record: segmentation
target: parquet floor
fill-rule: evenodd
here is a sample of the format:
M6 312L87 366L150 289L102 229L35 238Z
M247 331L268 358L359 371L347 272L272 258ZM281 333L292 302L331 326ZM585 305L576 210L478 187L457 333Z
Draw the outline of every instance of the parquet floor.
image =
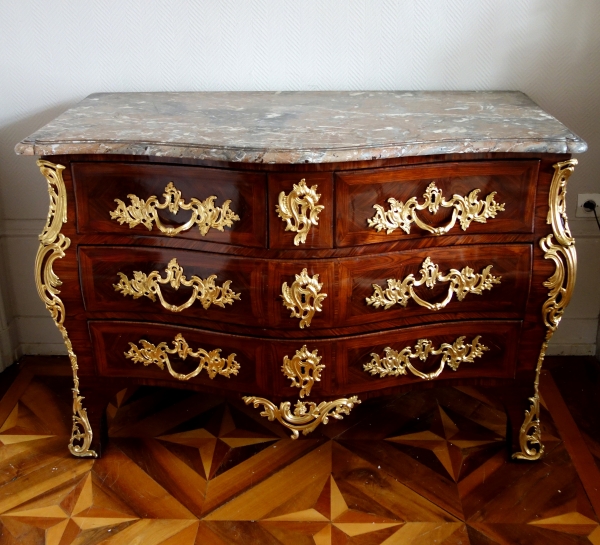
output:
M600 507L600 448L591 433L579 432L550 374L546 374L542 383L545 456L539 463L508 463L505 442L506 416L499 402L483 388L440 388L408 393L402 396L364 402L342 421L322 426L313 434L293 442L278 424L271 423L243 403L191 392L141 387L120 391L108 409L110 444L101 460L72 459L65 448L70 430L70 378L43 374L37 370L21 371L0 402L0 544L222 545L460 544L600 544L600 528L597 513Z

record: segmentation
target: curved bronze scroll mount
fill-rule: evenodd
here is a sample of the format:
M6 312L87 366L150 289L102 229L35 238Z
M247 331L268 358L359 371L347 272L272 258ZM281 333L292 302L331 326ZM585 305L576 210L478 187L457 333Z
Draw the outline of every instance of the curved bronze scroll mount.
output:
M66 347L72 370L74 384L72 389L73 401L73 423L70 441L68 447L71 454L77 457L97 457L97 453L90 449L93 438L93 432L85 409L82 404L84 397L80 395L77 357L74 351L64 323L65 317L65 307L59 296L60 292L59 287L62 283L53 270L54 260L63 258L70 245L70 239L60 232L63 224L67 222L67 195L61 171L66 167L42 160L38 160L37 164L42 174L47 179L50 201L49 210L46 224L42 233L39 237L40 245L37 252L35 264L35 280L38 293L45 305L60 332Z
M132 280L121 272L117 273L120 279L118 284L113 284L115 291L120 292L125 296L130 295L135 299L146 297L155 302L157 297L164 308L172 312L179 312L190 307L197 299L201 304L206 311L212 304L225 309L225 304L232 304L234 300L239 300L241 296L230 289L231 281L227 280L220 287L215 284L218 275L210 275L206 280L194 275L189 279L183 274L184 270L174 257L169 263L165 271L167 276L163 279L158 271L153 271L147 275L140 271L134 271ZM161 290L160 284L168 284L177 291L181 286L192 287L192 293L187 301L179 306L166 302Z
M540 375L548 344L559 324L563 314L570 301L574 289L577 269L577 259L574 240L569 229L566 211L566 189L568 180L577 164L577 160L573 159L553 165L555 171L551 184L549 195L549 210L546 222L552 226L552 233L542 238L539 242L545 258L553 261L556 268L554 274L542 284L549 289L548 298L542 306L542 315L547 331L539 353L534 384L534 395L529 399L530 407L525 412L525 417L519 435L520 451L513 454L513 459L538 460L545 451L541 439L539 385Z
M387 280L388 287L384 289L378 285L373 284L374 293L371 297L366 298L367 304L377 308L382 307L386 310L398 303L405 307L411 298L421 306L434 311L444 308L456 294L458 300L462 301L467 294L474 294L481 295L484 290L491 290L494 284L500 284L501 277L496 277L489 273L493 266L489 265L483 269L481 273L475 273L471 267L465 267L460 271L452 268L446 276L439 272L439 267L431 261L428 256L423 263L420 272L422 277L417 281L412 273L401 280L391 279ZM419 297L413 288L424 285L428 288L433 288L437 282L449 283L448 292L444 300L438 303L430 303Z
M225 359L220 356L221 349L215 349L209 352L204 349L192 350L182 335L178 333L172 342L174 347L170 349L165 341L155 345L143 339L140 340L141 348L130 342L130 349L124 355L135 363L141 362L146 366L155 364L162 370L166 367L170 375L182 381L186 381L199 375L203 370L207 371L209 378L214 379L217 374L228 378L232 375L237 375L241 365L235 360L236 353L232 353ZM169 354L176 354L184 361L188 356L199 360L197 368L193 371L187 374L178 373L173 369L170 361Z
M355 396L317 404L312 402L297 401L292 412L290 401L280 403L279 407L267 399L253 396L247 396L242 398L246 404L252 403L255 409L262 405L265 409L259 414L271 421L277 420L284 426L292 431L291 439L297 439L301 431L305 436L316 429L320 423L325 425L329 422L329 418L343 419L343 415L348 415L355 404L360 404L360 400Z
M157 197L153 195L145 201L132 193L127 196L132 203L128 206L119 199L114 199L118 205L116 209L110 212L111 219L117 220L121 225L127 223L131 229L142 223L150 232L155 224L161 233L171 237L188 230L196 224L201 235L205 236L211 228L221 231L226 227L230 227L241 218L229 208L231 201L226 199L222 207L215 206L214 202L217 196L210 196L203 201L192 197L187 204L181 196L181 191L177 190L172 181L165 187L164 202L159 204ZM191 218L183 224L177 227L163 224L158 215L158 210L168 209L172 214L177 214L180 209L192 212Z
M442 235L450 231L458 220L463 231L466 231L472 222L486 223L488 218L494 218L499 211L505 211L504 204L498 204L495 200L496 191L489 194L482 200L478 200L479 189L475 189L469 193L467 197L455 195L448 202L442 195L442 191L438 189L433 181L428 186L423 196L425 201L419 205L416 197L412 197L404 203L394 198L388 198L389 208L386 212L381 204L372 205L376 212L375 216L367 220L369 226L374 228L378 232L385 230L388 235L392 233L399 228L408 234L413 223L425 231L437 236ZM427 209L430 213L436 214L440 207L447 208L452 208L452 216L449 222L443 227L433 227L420 219L416 212Z
M317 204L321 195L316 192L318 186L315 185L309 188L306 183L304 178L298 184L294 184L291 192L287 196L284 191L279 194L276 212L281 219L286 222L285 231L291 231L297 233L294 238L294 245L297 246L306 242L307 236L311 227L318 225L318 216L325 206Z
M315 312L322 312L322 302L328 295L320 292L324 284L318 282L319 274L315 274L312 278L308 275L306 267L299 275L295 275L295 280L289 288L286 281L282 286L282 297L284 306L291 311L290 317L295 318L300 318L299 328L309 327Z
M483 352L490 349L479 342L481 336L476 336L470 344L464 342L466 336L461 336L451 344L447 343L442 343L438 349L434 348L431 340L425 339L419 339L414 348L414 353L411 347L405 347L399 352L389 347L384 348L385 355L382 359L378 354L372 353L372 360L364 365L364 370L372 375L378 375L382 378L388 377L396 377L402 375L407 375L407 371L424 380L432 380L439 376L447 364L455 372L461 363L466 362L472 363L475 358L483 356ZM429 373L425 373L417 369L412 365L411 360L416 359L423 361L427 360L430 356L437 356L442 355L441 361L437 370Z
M317 355L318 349L310 352L304 344L301 349L296 351L296 353L291 359L285 356L283 361L282 370L284 376L292 381L291 387L300 388L299 397L309 396L314 382L321 380L321 371L325 369L325 365L320 363L322 357Z

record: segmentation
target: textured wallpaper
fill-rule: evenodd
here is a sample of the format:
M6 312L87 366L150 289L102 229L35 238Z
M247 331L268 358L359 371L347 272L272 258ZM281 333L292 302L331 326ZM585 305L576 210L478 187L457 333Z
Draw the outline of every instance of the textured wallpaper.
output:
M93 2L77 0L0 0L0 305L0 360L16 353L61 353L60 339L35 292L32 270L37 238L47 212L47 195L33 158L15 157L14 144L90 93L104 91L366 89L520 89L589 142L590 149L570 182L569 207L573 217L577 193L600 192L597 174L600 169L600 7L598 0L317 0L186 0L98 0ZM600 290L597 279L600 268L600 239L593 221L572 219L571 226L578 238L580 269L577 290L552 346L556 353L593 353L600 307Z

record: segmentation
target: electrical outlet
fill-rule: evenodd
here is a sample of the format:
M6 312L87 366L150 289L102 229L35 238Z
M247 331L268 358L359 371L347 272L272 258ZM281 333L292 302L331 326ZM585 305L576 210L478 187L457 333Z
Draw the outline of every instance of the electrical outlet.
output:
M594 212L586 210L583 205L586 201L591 200L596 203L596 214L600 217L600 194L579 194L578 197L577 207L575 216L577 217L594 218Z

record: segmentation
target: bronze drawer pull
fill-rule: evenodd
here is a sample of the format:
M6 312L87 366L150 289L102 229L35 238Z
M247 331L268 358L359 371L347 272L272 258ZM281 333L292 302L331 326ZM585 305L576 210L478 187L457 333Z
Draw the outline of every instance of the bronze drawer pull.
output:
M175 188L173 182L169 182L165 189L163 204L158 202L158 198L153 195L145 201L133 194L127 195L131 202L129 206L119 199L115 199L118 205L116 209L110 212L110 216L121 224L127 223L132 228L142 223L151 232L154 223L160 231L168 236L175 236L180 233L189 230L193 225L197 225L201 235L205 236L211 228L223 231L225 227L231 227L233 223L241 218L229 208L231 201L226 199L221 208L213 204L217 196L210 196L203 201L193 198L187 204L181 197L181 192ZM192 216L187 222L177 227L165 225L160 220L157 210L167 209L173 214L177 214L179 209L192 211Z
M206 370L210 378L214 379L217 374L228 377L232 375L237 375L241 365L235 360L236 353L232 353L225 359L220 356L221 349L215 349L209 352L203 349L192 350L181 334L177 334L173 342L174 348L168 348L166 341L155 345L143 339L140 340L141 348L130 342L130 349L124 355L135 363L142 362L145 366L156 364L162 371L166 366L170 375L182 381L186 381L197 376L202 370ZM176 354L184 360L189 356L200 360L196 369L190 373L184 375L173 370L168 354Z
M424 339L418 339L413 352L411 347L406 347L398 352L389 347L384 348L385 357L381 358L377 353L371 353L372 360L363 366L365 371L383 378L388 376L393 377L404 375L409 371L414 375L424 380L432 380L440 375L447 363L452 370L456 371L462 362L472 362L477 357L481 357L483 352L490 349L479 342L481 336L476 336L470 344L464 342L466 336L461 336L451 344L445 343L441 344L439 348L433 348L432 340ZM415 368L409 360L414 359L425 360L430 356L443 355L440 364L436 371L429 373L424 373Z
M215 281L218 275L210 275L206 280L194 275L188 280L183 273L183 269L173 257L165 270L167 276L163 279L158 271L153 271L147 275L140 271L133 271L133 279L129 279L122 271L118 273L120 280L118 284L113 284L115 291L120 292L125 296L130 295L137 299L143 296L155 301L157 295L163 308L173 312L179 312L189 307L198 299L205 310L213 304L225 309L225 304L232 304L234 300L240 300L240 294L233 292L230 288L231 280L225 281L222 286L216 286ZM181 286L192 287L193 291L189 299L184 303L178 306L166 302L161 291L160 284L169 284L177 291Z
M318 225L318 215L324 209L324 205L317 205L321 195L315 192L319 186L315 185L309 188L306 184L305 179L302 179L297 186L295 183L291 192L287 196L284 191L279 194L276 212L281 219L286 222L285 231L291 231L297 233L294 238L294 245L298 246L301 243L305 243L310 227Z
M418 305L431 310L439 310L445 307L456 293L458 301L462 301L467 294L472 293L480 295L485 290L491 290L493 284L500 284L501 277L496 277L490 274L492 264L485 267L481 273L476 273L469 267L465 267L460 271L452 268L446 276L439 272L439 268L428 256L423 263L420 272L422 277L417 281L412 273L401 280L391 279L387 280L388 287L384 289L376 284L372 284L374 291L371 297L366 298L367 304L376 308L383 307L387 310L396 304L406 306L411 297ZM439 303L430 303L422 299L414 292L413 287L418 287L424 284L431 289L437 282L450 282L448 292L444 300Z
M474 189L465 197L455 194L449 202L442 195L442 191L438 189L433 181L428 186L423 196L425 200L422 204L418 204L417 197L412 197L404 203L393 198L387 199L390 207L387 212L381 204L372 205L376 211L375 216L367 220L369 226L374 228L378 232L385 230L388 235L400 227L405 233L410 234L411 223L415 223L418 227L435 235L441 235L449 232L458 220L462 229L466 231L472 222L486 223L488 218L494 218L499 211L505 211L504 204L497 204L494 198L497 192L492 192L481 201L477 198L481 189ZM439 210L440 206L444 208L453 208L452 216L448 224L442 227L433 227L424 222L416 215L416 211L427 210L434 215Z

